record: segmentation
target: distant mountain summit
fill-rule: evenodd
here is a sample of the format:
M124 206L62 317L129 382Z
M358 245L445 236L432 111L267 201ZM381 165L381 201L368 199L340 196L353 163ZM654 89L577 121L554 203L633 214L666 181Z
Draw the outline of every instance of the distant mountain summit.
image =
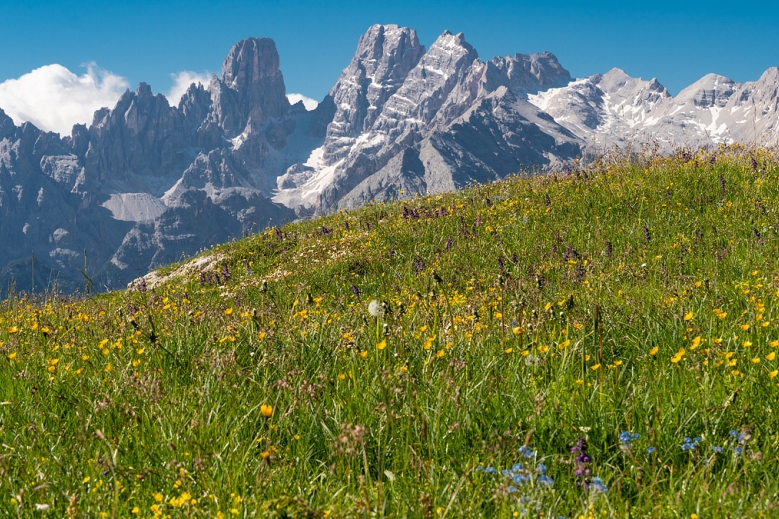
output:
M217 243L293 219L356 207L368 202L453 190L474 182L488 182L522 170L544 170L580 156L584 147L646 142L703 146L730 141L772 143L779 137L779 69L771 68L756 82L740 84L710 73L674 97L657 81L632 78L619 69L574 80L552 53L520 54L483 61L462 34L442 33L427 50L412 29L391 25L373 25L359 40L356 52L325 99L312 112L288 102L275 42L266 38L249 38L234 45L223 62L221 77L213 76L208 87L192 84L175 107L143 82L134 92L127 90L114 107L97 110L90 125L75 125L69 137L43 132L28 123L17 126L0 108L0 283L7 288L12 278L20 291L33 287L31 258L35 256L35 288L42 289L55 282L67 292L92 282L97 289L117 288L147 271Z
M724 142L773 144L779 137L779 70L775 67L767 70L756 82L738 83L723 76L708 74L673 97L655 78L650 81L632 78L619 69L574 81L563 87L550 89L530 96L529 100L585 142L603 145L656 142L662 145L709 146Z

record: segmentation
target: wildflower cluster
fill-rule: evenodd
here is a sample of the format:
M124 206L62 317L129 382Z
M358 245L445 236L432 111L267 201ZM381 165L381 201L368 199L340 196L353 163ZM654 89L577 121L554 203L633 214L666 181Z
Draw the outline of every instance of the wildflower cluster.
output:
M197 261L166 268L165 282L134 283L131 290L75 300L52 293L35 300L16 294L0 304L0 442L7 451L0 459L0 489L11 512L24 517L45 512L53 516L239 516L338 517L382 515L438 517L509 516L526 510L530 516L632 515L771 516L779 484L766 476L779 453L773 433L779 426L774 402L779 391L779 278L775 265L779 235L779 161L775 151L729 146L665 156L637 151L621 162L611 155L569 165L566 171L487 184L452 194L410 196L400 205L383 203L269 230L211 250ZM501 462L474 473L470 468L486 458ZM680 423L694 432L683 440Z

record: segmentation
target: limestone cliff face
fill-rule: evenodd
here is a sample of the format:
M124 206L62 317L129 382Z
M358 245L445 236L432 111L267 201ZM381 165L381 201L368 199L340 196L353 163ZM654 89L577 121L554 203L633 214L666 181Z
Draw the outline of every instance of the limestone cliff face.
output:
M4 288L13 277L22 291L32 288L32 260L35 256L35 287L44 289L56 280L60 288L68 291L83 287L84 260L97 288L118 287L152 268L251 230L263 229L271 220L282 222L293 218L295 212L268 199L266 183L257 174L269 155L268 131L274 144L284 140L297 124L287 118L290 111L274 41L252 38L235 44L224 62L222 78L214 78L210 89L192 84L177 106L170 106L165 96L153 94L150 86L142 82L134 92L125 91L114 107L97 110L90 126L76 125L68 137L40 131L29 123L17 127L0 109L0 247L0 282Z
M438 190L461 185L453 179L437 178L458 168L477 168L476 163L467 164L484 139L474 139L442 152L462 154L441 159L452 167L438 168L430 185L423 180L431 172L425 167L419 170L416 158L433 136L449 133L457 120L469 130L471 121L460 121L461 117L498 90L523 102L529 93L566 85L572 78L551 53L520 55L483 62L463 34L442 33L427 51L418 45L415 32L395 26L374 26L360 39L355 55L329 96L335 104L335 112L327 130L319 161L313 165L313 170L297 169L302 181L289 183L284 196L323 214L337 207L352 207L366 201L392 178L405 179L418 186ZM553 138L540 139L539 143L552 143L543 154L523 154L523 167L534 167L572 158L579 153L579 139L568 131L556 126L556 137L571 145L562 146ZM502 164L517 164L517 148L491 146ZM504 168L492 169L486 174L495 178L508 174ZM398 71L391 81L375 71ZM397 58L404 53L412 57L403 63ZM422 175L418 181L410 181L411 173ZM382 88L372 87L377 81ZM475 137L477 132L465 132Z
M349 65L342 73L337 83L329 92L334 104L335 112L327 129L324 153L325 164L331 164L346 156L358 137L371 128L376 120L383 111L384 106L398 89L405 84L409 73L417 64L426 51L419 43L415 30L392 25L374 25L360 38L356 52Z
M767 143L779 139L779 68L770 68L755 82L741 83L710 73L674 97L656 80L635 79L618 69L574 80L552 53L520 54L483 61L462 34L443 33L425 50L413 29L391 25L373 25L359 40L354 55L318 108L308 113L302 104L289 106L275 42L266 38L249 38L234 45L225 58L220 76L214 75L208 85L191 85L175 107L144 83L123 95L114 106L97 110L90 125L75 125L69 137L43 132L28 123L17 126L0 108L0 287L7 287L11 277L23 291L32 286L32 260L35 256L35 286L41 289L56 281L65 291L84 286L83 266L98 288L117 287L155 267L211 245L296 218L353 208L374 200L386 200L457 189L474 182L488 182L524 170L541 171L581 155L583 147L646 142L673 145L699 146L733 141Z
M269 119L282 117L289 112L290 106L286 96L284 81L279 66L279 57L273 40L266 38L249 38L234 45L223 63L221 79L214 77L210 86L213 103L211 117L230 139L242 133L250 120L259 125Z

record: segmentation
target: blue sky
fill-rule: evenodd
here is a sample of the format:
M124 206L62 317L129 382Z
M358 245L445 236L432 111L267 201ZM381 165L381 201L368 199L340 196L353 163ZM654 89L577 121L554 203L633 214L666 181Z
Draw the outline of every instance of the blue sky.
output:
M142 80L150 84L155 92L169 92L172 82L171 75L182 71L219 72L223 58L233 43L248 36L267 36L276 40L288 92L298 92L319 100L325 95L353 54L359 36L373 23L395 23L416 29L423 44L429 46L442 31L462 32L484 60L494 56L550 50L575 77L581 77L619 67L634 77L656 78L674 94L707 73L715 72L739 81L756 80L767 67L779 65L779 40L775 27L779 14L779 2L669 1L665 0L584 2L578 1L413 1L371 2L350 0L334 3L297 0L284 2L254 1L217 2L206 0L170 1L115 1L103 3L0 0L0 82L19 77L43 65L60 64L76 74L85 74L83 64L91 62L125 79L132 89Z

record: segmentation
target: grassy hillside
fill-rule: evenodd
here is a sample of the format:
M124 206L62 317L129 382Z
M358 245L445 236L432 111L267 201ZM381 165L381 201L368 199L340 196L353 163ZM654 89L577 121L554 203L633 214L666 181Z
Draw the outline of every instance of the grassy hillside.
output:
M775 155L736 147L690 156L612 160L541 178L515 179L448 195L422 197L287 226L214 249L197 263L167 268L167 282L76 302L53 297L39 303L13 297L2 304L0 319L0 508L7 515L61 517L757 517L778 515L779 396L779 169Z

